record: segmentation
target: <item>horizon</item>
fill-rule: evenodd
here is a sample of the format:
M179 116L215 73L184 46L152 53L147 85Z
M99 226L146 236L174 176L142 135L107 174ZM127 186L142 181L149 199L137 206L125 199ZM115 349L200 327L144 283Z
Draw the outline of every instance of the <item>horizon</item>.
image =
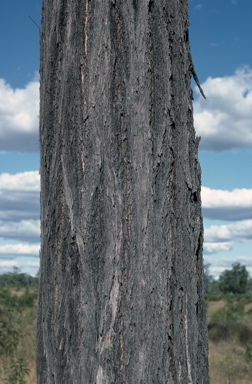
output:
M210 272L216 279L225 269L231 269L233 263L238 262L246 267L252 277L251 245L252 241L252 180L251 176L252 150L252 53L249 49L251 32L252 2L248 0L205 1L189 0L190 30L190 42L193 61L200 83L206 96L206 101L200 94L197 85L192 77L192 87L194 94L194 122L197 135L201 137L199 152L199 158L202 170L202 210L204 222L204 264L211 263ZM0 4L0 18L2 58L0 65L0 235L0 273L11 271L14 266L33 276L38 272L39 266L40 234L40 215L39 198L40 192L38 127L39 123L39 34L41 4L40 0L27 0L23 2L14 0Z

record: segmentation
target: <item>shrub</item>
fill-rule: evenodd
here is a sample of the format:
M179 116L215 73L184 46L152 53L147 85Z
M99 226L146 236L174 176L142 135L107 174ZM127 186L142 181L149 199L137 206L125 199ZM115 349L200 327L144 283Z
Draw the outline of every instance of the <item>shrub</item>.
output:
M19 342L19 333L16 327L12 324L6 321L2 320L0 322L0 355L8 355L14 352L16 349Z
M217 342L230 339L237 339L241 344L245 344L249 342L251 342L252 344L252 330L246 325L240 322L227 322L225 323L211 323L208 325L208 329L209 339L214 342Z
M218 310L212 315L211 321L215 323L226 323L231 321L232 322L236 321L242 318L244 314L244 305L245 307L244 301L240 300L239 301L230 299L227 303L225 307Z
M252 361L252 343L248 343L246 346L246 349L245 354L246 358L249 362Z
M8 366L4 367L4 377L3 384L26 384L25 377L25 376L29 375L29 371L26 360L21 357L22 358L12 359L12 360L10 364Z
M25 384L26 382L25 378L29 373L27 362L23 357L17 357L19 349L19 342L23 336L23 330L22 326L25 318L23 308L33 306L36 296L36 292L29 292L28 288L23 295L19 296L12 293L10 289L3 288L5 289L0 289L0 350L1 366L2 366L0 382L4 384Z

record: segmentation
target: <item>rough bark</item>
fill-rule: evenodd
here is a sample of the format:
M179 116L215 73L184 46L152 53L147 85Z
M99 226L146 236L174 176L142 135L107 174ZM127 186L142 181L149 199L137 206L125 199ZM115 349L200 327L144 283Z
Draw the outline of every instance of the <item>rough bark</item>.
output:
M140 383L185 384L208 383L206 313L202 290L203 279L202 256L203 235L200 191L201 185L198 158L198 143L193 125L192 99L188 33L188 5L186 0L44 0L42 12L41 51L41 103L40 126L41 164L41 263L39 292L37 369L38 383L77 384L136 384Z

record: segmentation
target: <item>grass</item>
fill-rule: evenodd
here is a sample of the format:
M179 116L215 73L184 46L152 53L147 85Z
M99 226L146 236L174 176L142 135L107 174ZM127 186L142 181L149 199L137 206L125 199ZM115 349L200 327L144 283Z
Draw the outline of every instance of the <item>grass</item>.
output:
M236 297L223 297L216 301L208 301L209 346L209 363L211 384L251 384L252 379L252 297L241 297L237 299ZM0 310L10 303L14 306L16 312L14 312L16 317L13 321L13 325L18 332L19 336L19 341L14 354L17 357L22 356L27 363L30 375L25 377L25 384L36 384L36 319L37 303L32 298L36 294L36 290L22 290L16 291L12 289L11 294L12 298L9 298L7 293L1 295L2 290L0 288ZM5 357L0 354L0 366L11 360L11 356ZM15 296L19 301L15 302Z
M216 343L209 341L209 355L210 377L211 383L216 384L251 384L252 370L252 366L251 362L247 361L245 353L246 349L241 346L234 341L223 341Z
M210 378L212 384L251 384L252 380L252 303L252 298L232 297L228 297L219 301L208 302L209 345L209 356Z
M21 383L30 384L36 384L36 369L35 365L36 353L36 314L37 310L36 299L37 294L35 289L24 289L20 290L0 288L0 368L2 368L0 374L0 382L10 384L14 383L17 384ZM19 381L16 376L11 378L11 372L12 368L16 363L16 368L23 369L23 372L29 371L29 375L23 374ZM6 372L4 375L4 369Z
M30 373L26 380L27 384L37 384L36 377L36 320L37 306L36 306L26 313L26 324L23 330L22 341L20 344L20 355L24 356L27 360Z

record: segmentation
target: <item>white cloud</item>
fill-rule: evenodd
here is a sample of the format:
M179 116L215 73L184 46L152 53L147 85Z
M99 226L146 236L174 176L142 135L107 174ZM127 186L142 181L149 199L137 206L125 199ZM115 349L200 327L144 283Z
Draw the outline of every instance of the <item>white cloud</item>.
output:
M30 172L25 172L12 175L5 173L0 175L0 237L7 239L12 239L25 242L39 242L40 233L39 208L40 186L40 177L38 171L32 171Z
M0 191L18 191L22 190L23 191L40 191L40 176L38 171L31 171L29 172L23 172L15 174L10 174L6 173L0 174Z
M228 269L231 269L233 264L236 263L240 263L241 265L245 265L248 272L249 272L252 278L252 258L250 257L245 256L237 255L220 256L216 257L212 255L207 255L205 256L204 257L204 263L207 264L209 263L210 265L209 271L211 275L213 275L216 279L224 270Z
M209 78L201 85L208 100L204 100L200 96L194 104L194 116L195 126L197 133L202 139L200 148L205 150L218 151L229 150L233 148L252 148L252 70L248 67L244 67L237 70L234 75L220 78Z
M220 242L226 242L233 241L246 242L252 240L252 220L245 220L243 221L239 221L231 224L225 225L215 225L208 227L210 228L205 228L204 233L206 243L213 242L213 243Z
M39 260L37 261L27 262L26 260L25 262L9 261L0 260L0 267L16 267L20 268L20 266L30 267L34 267L38 268L39 266Z
M40 261L39 263L39 258L36 260L32 259L22 260L4 260L0 259L0 267L1 273L7 273L12 271L14 267L20 269L23 273L27 273L34 276L37 274L39 267Z
M232 191L211 189L207 187L202 187L202 192L203 206L208 208L215 207L235 206L240 207L252 207L252 189L235 189Z
M10 221L0 221L0 237L4 239L13 239L21 241L33 242L37 243L39 241L40 237L40 221L38 220L21 220L16 222Z
M225 225L214 225L204 229L204 243L203 250L205 263L211 263L215 260L217 266L224 270L224 261L226 260L231 268L232 263L237 261L247 265L249 264L244 259L244 258L232 255L227 257L229 258L224 260L221 265L221 258L218 256L217 262L212 256L219 253L234 251L231 253L235 254L234 250L238 243L252 243L252 220L243 220L245 221L236 222L231 224ZM250 257L250 263L252 268L252 260Z
M208 78L202 85L208 100L204 100L200 97L194 104L194 112L195 127L198 135L202 136L201 149L217 151L227 150L238 147L245 148L252 148L252 70L248 67L244 67L237 70L233 75L220 78ZM0 150L38 151L39 97L39 82L35 80L27 84L26 88L20 89L14 89L2 79L0 79ZM197 6L201 6L200 2Z
M6 83L4 79L0 79L0 150L15 151L38 151L38 127L39 121L38 117L39 113L39 82L35 80L27 84L25 88L21 89L13 89L10 85Z
M16 255L24 255L37 256L39 255L40 245L34 245L19 243L21 244L10 244L0 245L0 258L3 254L3 256Z
M232 250L232 244L229 242L216 242L218 243L212 242L204 242L204 254L214 254L220 252L226 252Z
M238 262L243 265L247 265L245 266L249 268L252 270L252 258L248 256L239 256L237 257L236 258L236 262Z
M221 190L211 189L207 187L202 187L202 205L203 215L205 218L227 220L235 220L252 219L252 189L235 189L231 191L225 190Z
M32 171L30 172L23 172L12 175L7 173L0 174L0 238L5 240L5 244L0 246L0 267L1 273L11 271L13 267L18 267L24 272L36 275L39 265L40 231L39 208L40 184L40 177L38 171ZM13 240L20 242L17 244L13 244ZM11 244L7 244L9 240Z

